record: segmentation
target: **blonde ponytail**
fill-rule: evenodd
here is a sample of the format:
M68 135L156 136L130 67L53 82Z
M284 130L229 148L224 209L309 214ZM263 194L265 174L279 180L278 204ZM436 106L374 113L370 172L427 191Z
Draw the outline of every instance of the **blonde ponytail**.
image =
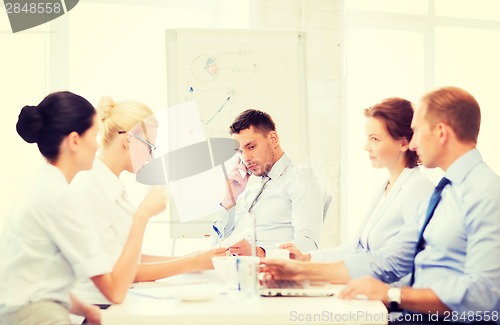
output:
M129 101L131 100L115 102L110 96L103 96L100 101L99 105L97 109L101 123L101 132L103 145L105 146L121 131L129 131L136 125L155 113L146 105L136 101Z

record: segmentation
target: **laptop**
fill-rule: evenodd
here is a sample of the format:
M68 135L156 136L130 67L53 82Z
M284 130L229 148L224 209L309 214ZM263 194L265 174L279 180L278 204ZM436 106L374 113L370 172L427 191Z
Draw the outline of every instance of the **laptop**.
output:
M333 296L339 293L345 285L336 285L324 282L287 280L261 280L260 285L259 292L261 296L276 297L274 296L301 297L306 297Z

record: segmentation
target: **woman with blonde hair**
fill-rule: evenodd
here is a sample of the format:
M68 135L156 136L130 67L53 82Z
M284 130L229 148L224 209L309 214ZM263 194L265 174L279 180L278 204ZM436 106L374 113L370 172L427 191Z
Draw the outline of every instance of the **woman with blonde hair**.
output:
M124 185L118 176L124 171L135 173L146 163L153 158L158 124L153 112L148 106L136 101L124 101L114 102L111 97L103 97L97 109L101 125L102 149L94 163L92 170L79 176L74 185L85 200L82 205L82 209L86 209L88 213L94 216L99 226L98 232L105 243L103 248L114 261L123 248L124 242L130 230L131 217L135 209L128 199ZM180 257L172 257L143 255L134 281L150 281L182 273L205 270L213 268L211 260L213 256L225 254L225 249L220 248ZM98 292L91 282L86 281L75 286L74 292L78 297L87 302L99 305L108 305L109 301Z

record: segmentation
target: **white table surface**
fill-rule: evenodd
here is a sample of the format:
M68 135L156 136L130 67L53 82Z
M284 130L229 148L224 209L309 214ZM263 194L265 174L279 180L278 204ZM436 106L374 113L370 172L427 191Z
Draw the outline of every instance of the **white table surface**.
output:
M229 299L220 280L211 272L204 272L199 274L182 275L160 280L157 282L141 283L131 290L122 304L112 306L103 312L102 319L102 325L125 324L215 324L229 324L233 325L256 324L387 324L387 309L380 301L354 300L344 300L333 297L257 297L253 299L245 299L235 300ZM208 300L195 302L182 301L192 296L196 297L196 293Z

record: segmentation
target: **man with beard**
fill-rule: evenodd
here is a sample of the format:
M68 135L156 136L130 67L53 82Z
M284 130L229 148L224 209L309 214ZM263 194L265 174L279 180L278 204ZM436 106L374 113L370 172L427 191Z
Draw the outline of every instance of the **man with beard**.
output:
M311 168L296 165L282 149L274 121L269 114L255 109L248 109L238 115L230 127L230 134L239 144L238 156L240 161L227 174L228 188L220 204L222 209L214 223L214 233L212 237L218 236L225 238L229 235L251 230L255 217L255 231L258 256L265 256L266 249L278 248L281 243L290 242L304 251L310 251L318 248L325 209L328 205L329 199ZM229 248L229 254L251 255L251 246L247 240L243 239ZM254 186L247 186L251 174L262 179Z

